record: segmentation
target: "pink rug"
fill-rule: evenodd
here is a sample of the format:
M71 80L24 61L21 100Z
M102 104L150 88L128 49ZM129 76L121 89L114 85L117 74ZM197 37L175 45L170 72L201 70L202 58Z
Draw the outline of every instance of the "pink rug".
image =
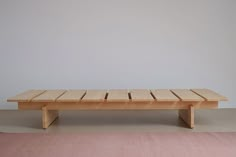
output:
M0 156L3 157L236 157L236 133L80 133L76 134L0 134Z

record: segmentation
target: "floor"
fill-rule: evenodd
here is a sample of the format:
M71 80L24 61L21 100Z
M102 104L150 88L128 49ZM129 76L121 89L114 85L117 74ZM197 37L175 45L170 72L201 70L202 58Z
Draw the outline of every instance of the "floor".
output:
M21 133L25 132L32 133L42 133L47 132L51 133L74 132L167 132L177 131L196 132L236 132L236 109L219 109L215 110L199 110L195 111L195 129L188 129L184 122L178 118L177 111L171 110L143 111L60 111L60 117L47 129L42 129L41 122L41 111L29 111L7 110L0 110L0 132L15 133Z
M154 132L125 133L70 133L50 134L44 133L10 134L8 133L0 134L0 151L2 157L63 157L67 156L72 157L147 157L210 157L236 157L236 132L220 132L222 133L208 132L195 133L187 132L164 132L160 133Z

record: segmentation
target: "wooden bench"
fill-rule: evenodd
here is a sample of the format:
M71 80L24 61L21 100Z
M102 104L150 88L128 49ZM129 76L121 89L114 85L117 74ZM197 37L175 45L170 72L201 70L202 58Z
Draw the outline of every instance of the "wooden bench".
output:
M48 128L51 123L58 117L58 110L146 110L169 109L174 109L179 110L179 116L190 128L194 128L194 109L214 109L218 108L218 101L227 101L227 98L215 92L208 89L175 89L171 90L163 89L147 90L143 89L135 90L30 90L23 93L17 95L8 99L8 102L18 102L18 108L21 110L42 110L42 120L43 128Z

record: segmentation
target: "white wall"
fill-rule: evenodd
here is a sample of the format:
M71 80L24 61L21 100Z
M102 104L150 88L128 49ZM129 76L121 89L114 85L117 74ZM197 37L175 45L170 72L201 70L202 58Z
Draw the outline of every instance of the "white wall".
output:
M209 88L217 91L229 97L230 101L226 103L222 103L220 107L236 107L236 62L236 0L130 0L19 0L0 0L0 108L16 108L15 103L6 103L6 98L22 91L35 88L46 89L99 88Z

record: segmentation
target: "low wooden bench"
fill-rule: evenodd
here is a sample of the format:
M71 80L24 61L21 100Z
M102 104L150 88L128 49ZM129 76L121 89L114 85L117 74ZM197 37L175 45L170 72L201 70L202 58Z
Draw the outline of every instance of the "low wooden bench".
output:
M174 109L179 110L179 116L190 128L194 128L194 109L214 109L218 108L218 101L227 101L227 98L215 92L208 89L175 89L171 90L163 89L148 90L140 89L138 90L30 90L23 93L17 95L8 99L8 102L18 102L18 108L21 110L42 110L42 120L43 128L48 128L51 123L58 117L58 110L146 110L169 109Z

